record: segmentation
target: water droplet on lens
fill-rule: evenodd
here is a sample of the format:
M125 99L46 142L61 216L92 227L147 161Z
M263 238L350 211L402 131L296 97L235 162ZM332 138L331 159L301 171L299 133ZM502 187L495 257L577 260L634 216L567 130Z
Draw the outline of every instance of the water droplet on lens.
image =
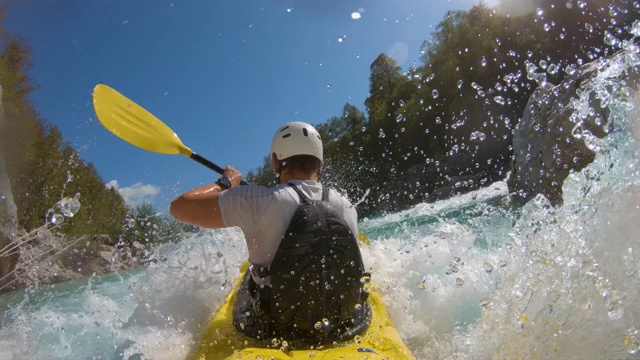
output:
M426 289L426 278L422 278L422 280L417 284L418 288L422 289L422 290Z
M79 199L80 194L78 192L74 198L66 197L59 201L57 205L61 210L62 214L67 217L73 217L79 210L81 206Z
M569 64L565 69L566 74L571 75L575 74L577 70L577 66L574 64Z
M476 141L476 140L480 141L484 141L486 139L486 135L483 132L479 131L475 131L471 133L470 138L471 141Z
M484 270L489 273L491 273L493 270L493 266L490 262L486 261L484 263Z
M64 221L64 216L56 213L57 214L52 215L50 219L50 222L55 225L59 225L63 223Z

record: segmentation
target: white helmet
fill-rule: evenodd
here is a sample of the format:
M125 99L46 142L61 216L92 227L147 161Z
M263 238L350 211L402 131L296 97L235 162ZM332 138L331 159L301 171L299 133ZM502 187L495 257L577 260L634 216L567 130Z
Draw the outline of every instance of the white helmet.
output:
M317 130L310 124L303 122L290 122L279 128L272 139L271 150L271 154L275 153L278 160L282 160L297 155L311 155L323 161L323 147L321 138Z

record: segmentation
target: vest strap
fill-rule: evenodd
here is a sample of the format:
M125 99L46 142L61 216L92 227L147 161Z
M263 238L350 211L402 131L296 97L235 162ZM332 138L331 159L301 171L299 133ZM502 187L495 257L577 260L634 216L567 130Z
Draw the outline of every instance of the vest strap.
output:
M311 201L295 184L291 183L287 183L299 196L301 203L307 203ZM324 201L328 201L329 188L323 186L322 191L322 200Z

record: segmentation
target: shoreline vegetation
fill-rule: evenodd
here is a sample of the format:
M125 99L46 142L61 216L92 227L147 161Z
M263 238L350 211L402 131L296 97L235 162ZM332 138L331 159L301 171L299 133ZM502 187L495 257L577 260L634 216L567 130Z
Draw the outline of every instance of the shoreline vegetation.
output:
M638 9L623 1L588 1L579 3L538 0L536 7L517 14L506 0L494 10L480 3L467 11L449 11L422 47L422 65L403 70L388 54L380 54L370 65L369 95L362 110L347 102L339 115L317 125L325 143L325 164L321 182L336 187L357 203L361 217L371 217L406 209L420 203L442 200L507 179L515 205L522 205L540 193L547 197L554 206L562 203L562 182L571 170L579 170L593 160L593 153L582 144L563 145L555 139L531 139L530 132L541 93L554 90L551 84L564 84L566 97L576 93L587 65L612 56L631 35L629 29L637 24ZM144 266L156 247L198 230L160 214L150 204L128 207L116 189L107 187L92 164L84 162L55 126L42 119L28 97L39 86L27 75L31 66L29 46L20 38L2 29L0 36L0 85L2 89L0 160L0 292L30 288L88 276ZM527 188L528 184L542 182L543 174L527 174L526 144L532 140L536 148L560 146L556 167L545 167L545 171L561 170L550 184ZM267 156L263 164L247 174L247 182L263 185L276 184ZM597 123L589 129L599 137L606 136L606 124ZM606 21L610 7L618 10L615 24ZM543 119L542 128L550 127L550 119ZM579 159L574 165L564 158ZM0 8L0 29L4 12ZM607 114L595 114L602 120ZM573 129L565 129L569 137ZM73 212L68 214L71 200Z

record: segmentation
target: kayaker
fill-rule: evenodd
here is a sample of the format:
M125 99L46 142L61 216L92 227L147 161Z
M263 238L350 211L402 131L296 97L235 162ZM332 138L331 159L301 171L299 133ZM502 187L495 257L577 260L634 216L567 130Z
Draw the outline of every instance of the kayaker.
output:
M290 344L320 345L355 337L369 326L371 314L364 285L368 279L357 242L357 212L353 205L337 191L322 186L318 179L323 162L323 146L319 133L312 125L302 122L291 122L279 127L272 140L270 155L273 168L279 179L279 185L271 188L253 185L239 186L243 175L231 166L226 167L223 176L214 183L190 190L172 201L170 211L177 220L207 228L239 227L245 235L249 256L250 266L241 284L234 306L234 325L241 332L251 337L269 342L286 340Z

